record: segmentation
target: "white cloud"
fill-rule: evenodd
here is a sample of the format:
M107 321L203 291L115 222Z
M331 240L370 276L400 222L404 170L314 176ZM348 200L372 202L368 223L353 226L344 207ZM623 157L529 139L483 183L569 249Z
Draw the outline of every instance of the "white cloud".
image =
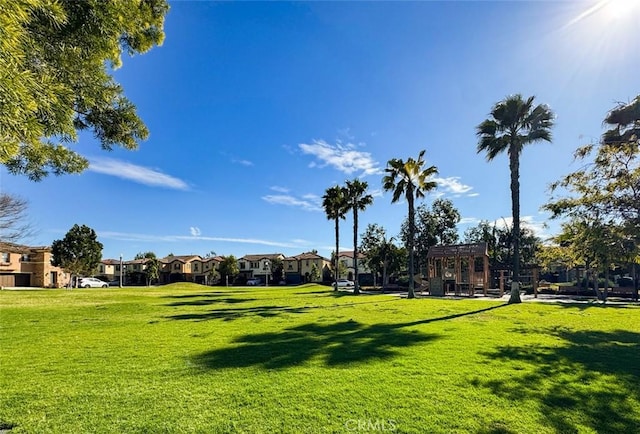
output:
M261 198L268 203L301 208L306 211L322 211L321 200L317 195L309 194L305 195L301 198L297 198L293 196L284 194L278 195L266 195Z
M249 167L254 166L254 163L251 161L243 159L237 160L239 159L233 159L232 162L235 163L243 165Z
M322 140L314 140L312 144L299 144L299 149L305 154L315 156L320 162L311 162L308 167L325 167L328 165L344 173L349 174L356 172L360 172L364 175L380 174L383 173L383 169L379 167L379 163L373 159L370 153L356 150L356 145L351 143L343 144L339 141L333 146Z
M201 232L199 228L197 227L190 227L190 232L193 237L196 237L201 235Z
M98 235L103 238L122 241L141 242L175 242L199 240L202 241L213 241L234 243L262 245L287 248L297 248L297 244L250 238L239 238L217 237L173 235L156 235L129 233L106 231L98 231Z
M275 191L281 193L288 193L290 190L288 188L277 186L272 186L271 185L270 190Z
M114 176L146 185L154 187L162 187L180 190L188 190L189 188L186 182L156 170L126 162L109 158L95 158L90 160L90 165L88 170L103 174Z
M461 225L477 225L479 222L480 224L480 219L473 217L463 217L458 224Z
M521 216L520 220L521 222L521 227L525 227L529 229L538 237L544 239L550 237L551 235L548 230L547 226L545 222L536 221L533 216ZM495 220L494 223L498 228L511 228L513 221L512 217L505 217Z
M460 182L460 177L451 177L443 178L437 177L432 180L438 183L438 189L444 190L444 194L449 193L455 196L460 196L464 195L468 197L473 197L478 196L478 193L468 193L474 188L470 186Z
M374 190L369 190L368 192L371 196L375 198L378 197L383 197L383 191L380 189L372 189Z

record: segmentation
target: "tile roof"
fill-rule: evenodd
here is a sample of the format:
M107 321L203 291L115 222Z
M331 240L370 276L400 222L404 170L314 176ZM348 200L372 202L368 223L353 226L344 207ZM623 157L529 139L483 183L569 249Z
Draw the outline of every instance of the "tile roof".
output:
M242 257L238 259L240 260L253 261L258 261L262 259L267 259L271 260L276 259L283 259L284 255L281 253L272 253L270 254L255 254L245 255Z

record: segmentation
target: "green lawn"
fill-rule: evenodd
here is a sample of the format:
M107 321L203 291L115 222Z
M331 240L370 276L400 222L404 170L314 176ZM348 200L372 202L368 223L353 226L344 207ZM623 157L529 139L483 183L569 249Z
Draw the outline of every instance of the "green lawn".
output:
M301 433L330 432L465 432L488 433L635 432L640 424L640 308L636 306L556 305L537 303L510 305L478 300L402 299L387 295L352 296L319 286L287 288L210 288L187 283L154 288L18 291L0 291L0 429L13 427L12 432L44 433L274 432Z

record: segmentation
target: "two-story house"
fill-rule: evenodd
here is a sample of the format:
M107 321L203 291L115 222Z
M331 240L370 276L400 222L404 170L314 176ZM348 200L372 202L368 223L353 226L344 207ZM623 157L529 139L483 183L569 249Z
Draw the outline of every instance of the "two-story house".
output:
M118 259L102 259L98 267L97 273L97 277L103 279L101 280L109 281L120 278L120 271L121 261Z
M339 254L339 260L342 265L346 270L346 276L341 275L340 278L346 278L350 280L354 279L355 272L354 251L341 251ZM367 267L365 262L366 256L362 252L358 252L357 264L360 283L364 280L373 279L372 275L371 270Z
M220 255L213 257L196 259L191 262L191 269L193 282L207 285L215 283L220 279L219 270L219 266L223 259Z
M307 252L294 256L283 259L283 270L286 282L292 284L328 281L331 277L330 260L312 252Z
M161 264L160 279L160 283L169 283L185 281L193 281L193 277L192 262L203 259L198 255L186 255L178 256L172 255L174 256L168 256L159 260Z
M238 267L240 276L245 279L260 278L263 282L267 282L267 277L270 283L273 281L272 274L274 270L273 264L274 260L283 261L286 257L280 253L273 253L271 254L256 254L246 255L238 259Z
M60 268L51 266L52 256L50 247L33 247L9 243L0 242L0 287L41 287L58 288L67 285L71 276Z

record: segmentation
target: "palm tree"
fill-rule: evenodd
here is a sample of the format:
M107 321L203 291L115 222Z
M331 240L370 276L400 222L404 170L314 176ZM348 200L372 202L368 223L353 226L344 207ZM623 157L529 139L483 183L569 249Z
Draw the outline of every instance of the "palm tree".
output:
M354 294L359 295L358 266L358 250L357 246L358 234L358 210L362 211L369 205L373 203L373 196L367 193L368 183L364 181L360 181L357 178L351 181L347 181L346 185L347 203L347 209L353 211L353 238L354 246L353 250L354 274Z
M541 104L533 107L534 96L524 100L521 94L509 96L495 105L490 113L490 117L477 126L477 134L479 141L477 148L477 153L486 152L487 161L493 160L497 155L506 151L508 155L511 179L510 185L512 204L513 273L511 294L509 303L517 303L521 302L519 290L520 252L520 236L519 163L520 155L525 145L543 140L551 143L551 129L554 123L554 114L548 106Z
M335 241L336 245L334 271L334 290L338 290L339 266L339 219L344 219L347 211L346 195L346 191L345 187L337 185L326 189L322 204L328 219L335 221Z
M384 191L393 191L392 203L398 202L403 195L407 200L409 211L408 209L409 236L407 242L407 247L409 258L409 283L408 298L415 298L414 283L414 252L415 230L415 215L414 200L420 198L424 198L425 193L436 188L437 186L436 182L427 180L432 176L438 173L437 169L434 165L424 169L425 163L423 159L425 149L419 153L418 159L408 158L406 162L400 159L392 159L388 161L385 171L388 174L383 177L383 185Z

